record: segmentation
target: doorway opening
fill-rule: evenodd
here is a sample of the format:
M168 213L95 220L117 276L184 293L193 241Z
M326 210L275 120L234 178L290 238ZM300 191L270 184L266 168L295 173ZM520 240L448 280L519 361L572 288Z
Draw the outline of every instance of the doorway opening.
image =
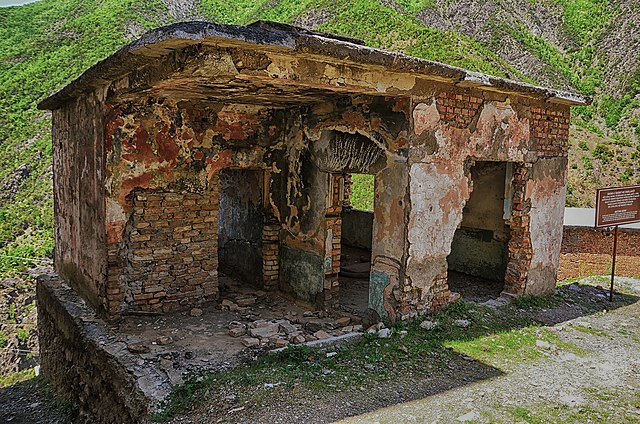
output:
M339 303L341 309L363 319L367 317L369 294L369 286L372 258L372 244L374 220L374 197L375 176L368 174L347 174L345 178L345 202L342 213L341 244L339 283Z
M265 220L265 213L263 205L263 188L264 172L259 170L229 169L220 171L219 178L218 242L218 267L220 288L224 291L240 291L245 293L263 288L263 232Z
M473 184L473 190L464 208L462 221L454 236L448 261L448 282L450 290L459 293L466 299L471 301L482 302L499 297L504 287L504 280L508 259L509 228L504 218L510 210L510 193L509 195L512 168L510 163L498 162L478 161L471 167L471 176Z

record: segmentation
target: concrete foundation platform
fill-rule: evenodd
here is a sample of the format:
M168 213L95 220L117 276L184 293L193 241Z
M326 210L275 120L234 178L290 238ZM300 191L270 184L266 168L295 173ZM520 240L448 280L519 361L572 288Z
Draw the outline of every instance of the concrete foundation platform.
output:
M271 350L279 345L266 339L258 339L258 344L248 349L243 342L251 330L252 323L285 321L311 347L321 347L354 336L342 330L353 328L357 318L345 320L345 316L334 319L319 311L311 311L309 304L292 301L278 293L270 293L261 298L252 306L229 311L218 305L186 312L157 315L127 316L115 323L100 319L84 300L55 274L47 274L39 277L37 286L38 308L38 321L41 344L42 372L60 396L78 405L82 417L92 422L117 423L144 423L175 386L182 383L185 375L225 370L244 364ZM246 299L249 289L235 286L233 280L225 279L228 298ZM229 334L230 323L246 325L247 335L232 338ZM320 341L312 335L320 327L328 338ZM353 325L338 328L340 322Z

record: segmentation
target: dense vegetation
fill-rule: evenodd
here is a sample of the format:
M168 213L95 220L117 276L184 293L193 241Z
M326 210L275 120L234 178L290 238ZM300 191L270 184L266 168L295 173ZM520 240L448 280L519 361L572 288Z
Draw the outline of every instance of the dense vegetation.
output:
M148 29L178 20L207 19L224 23L245 24L257 19L273 20L361 38L370 46L394 50L491 74L575 90L595 97L594 105L575 109L568 205L589 206L593 187L639 181L640 95L640 63L621 59L638 57L632 46L638 42L639 4L619 0L530 0L521 4L510 0L490 0L501 12L478 25L478 32L466 32L471 23L451 22L452 29L436 29L428 24L430 20L449 19L447 10L460 10L465 17L470 4L457 0L283 0L275 2L266 0L198 0L184 1L162 0L43 0L24 6L0 9L0 291L3 278L21 273L26 267L51 256L53 245L53 217L50 115L36 110L36 103L77 76L84 70ZM559 13L558 24L543 31L534 30L536 19L545 17L544 13ZM543 66L510 65L506 59L514 51L533 58ZM611 51L621 53L613 65ZM505 48L505 39L515 40L512 46ZM357 207L370 207L356 199Z

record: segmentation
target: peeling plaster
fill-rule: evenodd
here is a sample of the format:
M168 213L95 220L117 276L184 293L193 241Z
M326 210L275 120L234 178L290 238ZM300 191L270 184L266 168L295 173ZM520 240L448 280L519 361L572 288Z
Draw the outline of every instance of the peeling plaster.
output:
M551 293L555 287L561 245L558 241L562 239L565 200L566 196L566 174L567 158L555 158L553 159L542 159L533 165L533 178L527 184L526 195L531 201L531 220L530 229L533 254L525 293L538 295Z
M440 120L440 116L434 99L428 106L426 103L420 103L416 105L413 111L414 131L417 136L421 135L426 131L431 131L436 129Z

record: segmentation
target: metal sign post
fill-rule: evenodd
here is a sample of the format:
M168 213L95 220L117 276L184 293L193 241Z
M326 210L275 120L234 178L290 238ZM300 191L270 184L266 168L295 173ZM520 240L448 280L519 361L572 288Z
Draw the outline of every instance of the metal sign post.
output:
M616 258L617 249L618 233L618 225L615 226L614 238L612 258L612 267L611 276L610 293L609 300L613 303L614 283L615 272Z
M632 186L600 189L597 191L596 212L596 219L595 228L615 226L612 259L612 264L610 294L609 298L612 303L613 301L615 271L619 225L629 224L633 223L640 222L640 185Z

